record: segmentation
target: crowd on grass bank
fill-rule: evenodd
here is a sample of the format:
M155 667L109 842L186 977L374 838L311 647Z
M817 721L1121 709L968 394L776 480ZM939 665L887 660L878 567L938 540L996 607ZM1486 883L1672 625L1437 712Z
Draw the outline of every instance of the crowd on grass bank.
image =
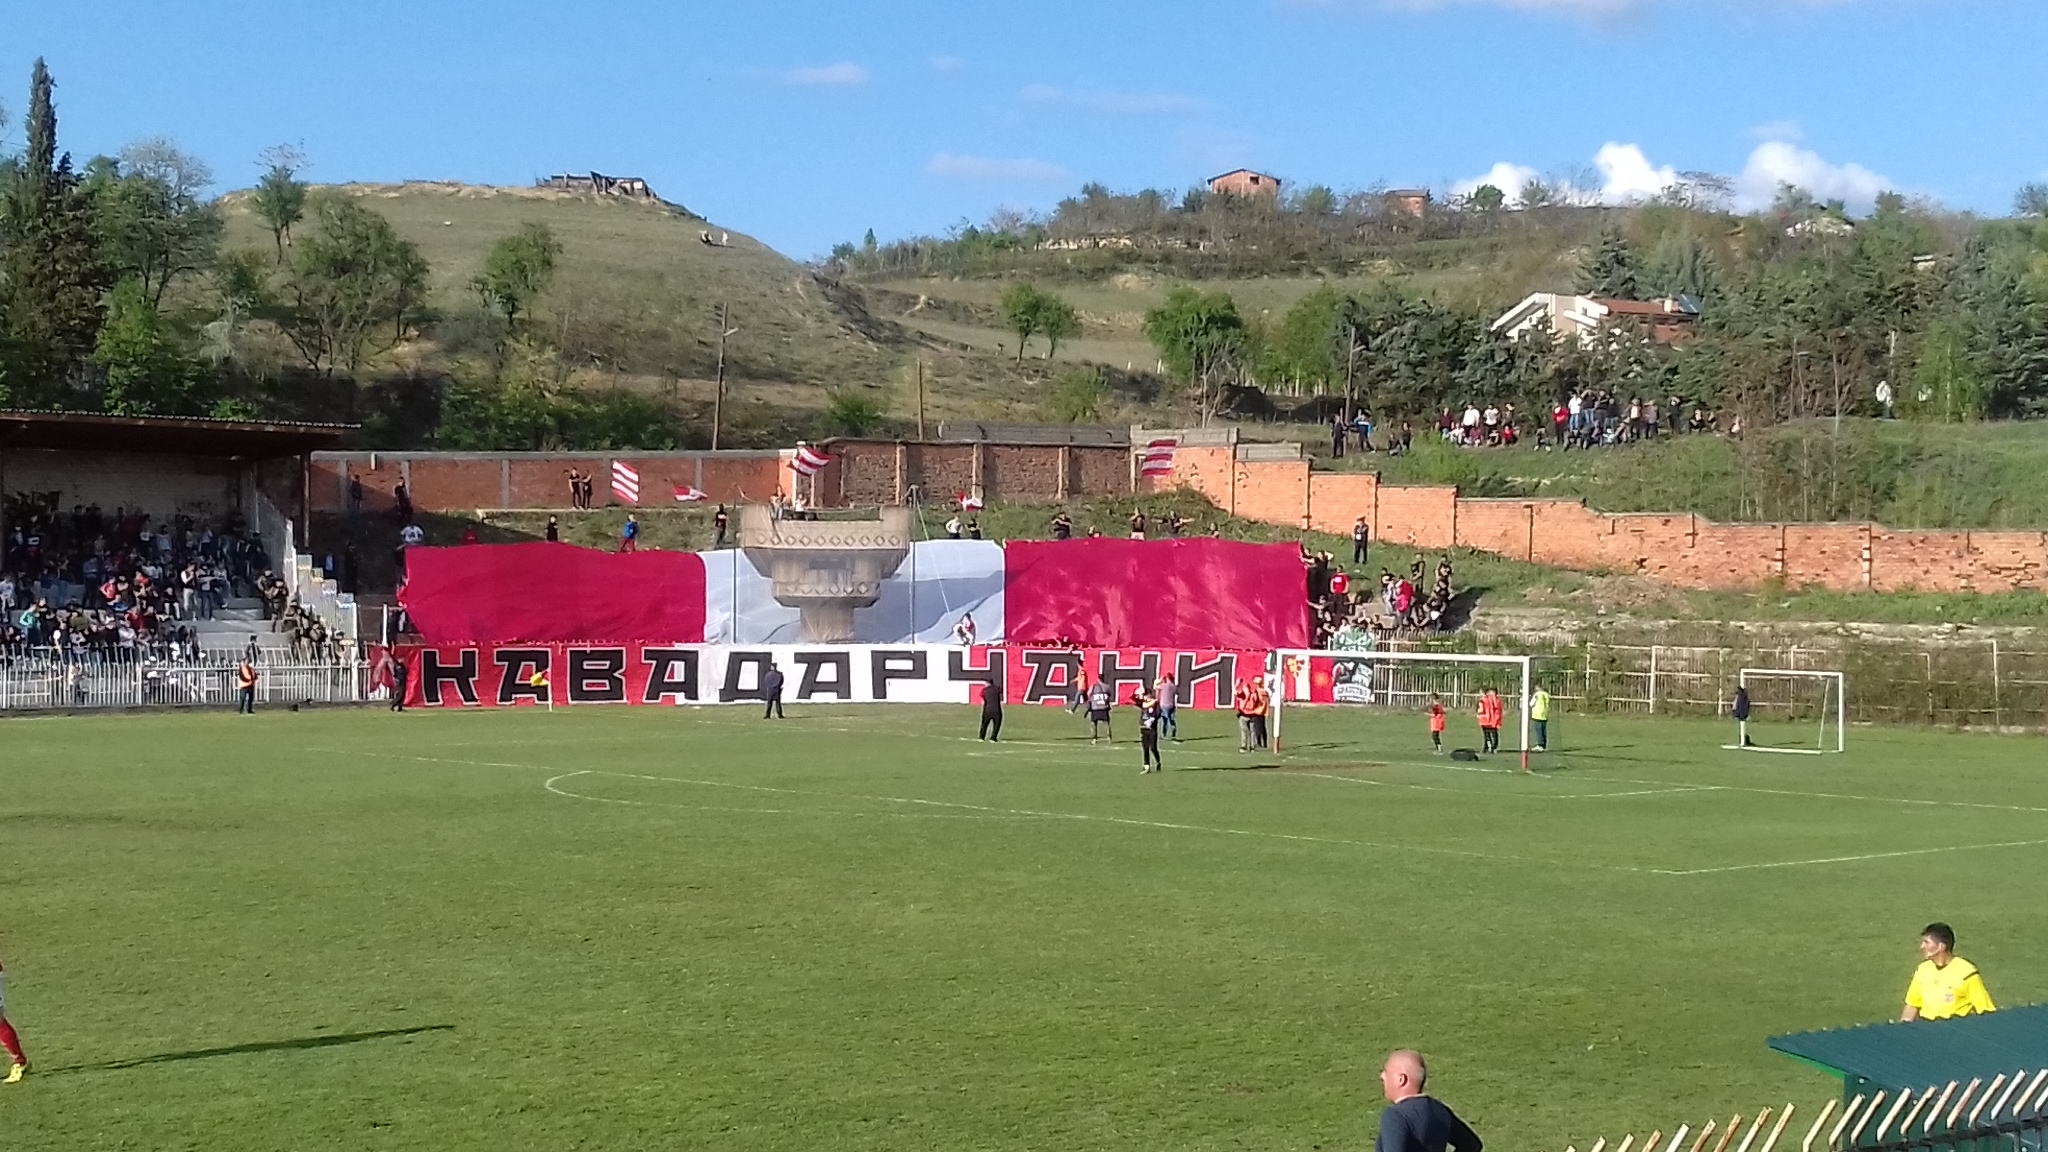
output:
M1556 401L1547 412L1525 419L1512 403L1469 402L1461 409L1443 408L1437 416L1434 429L1440 442L1460 447L1510 447L1527 442L1542 450L1582 450L1692 434L1715 434L1723 431L1720 413L1674 395L1665 400L1633 396L1625 399L1605 390L1585 390ZM1359 411L1349 421L1336 417L1330 422L1331 456L1340 458L1348 451L1369 453L1383 451L1396 457L1412 451L1415 433L1412 421L1404 420L1396 426L1378 430L1371 414ZM1739 438L1743 429L1738 415L1728 422L1726 434Z

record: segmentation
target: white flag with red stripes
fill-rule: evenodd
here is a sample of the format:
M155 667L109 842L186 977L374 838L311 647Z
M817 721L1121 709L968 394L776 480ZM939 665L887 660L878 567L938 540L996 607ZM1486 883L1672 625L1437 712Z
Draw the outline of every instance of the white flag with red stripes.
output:
M812 476L829 464L832 458L825 453L808 445L799 443L790 466L799 476Z
M623 461L613 461L611 485L612 491L623 501L630 504L637 504L639 500L640 479L637 470Z
M690 486L674 486L674 496L677 501L690 502L700 502L708 500L708 493Z
M1169 475L1173 469L1173 461L1176 441L1172 439L1157 439L1148 443L1142 452L1140 473L1146 476L1160 476Z
M960 492L958 498L959 506L962 511L980 511L985 507L982 497Z

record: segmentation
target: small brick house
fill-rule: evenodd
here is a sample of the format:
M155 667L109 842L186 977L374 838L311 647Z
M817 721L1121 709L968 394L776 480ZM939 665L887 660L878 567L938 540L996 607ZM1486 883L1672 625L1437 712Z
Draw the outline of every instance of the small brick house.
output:
M1277 199L1280 193L1282 182L1279 178L1247 169L1241 168L1212 178L1209 182L1210 189L1214 194L1248 197L1269 197Z

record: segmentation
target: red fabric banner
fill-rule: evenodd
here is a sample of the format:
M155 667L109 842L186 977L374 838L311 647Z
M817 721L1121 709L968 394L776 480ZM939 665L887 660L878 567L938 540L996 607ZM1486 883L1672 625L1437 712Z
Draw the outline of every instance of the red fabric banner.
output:
M1311 634L1305 571L1295 544L1260 545L1202 538L1149 541L1095 538L1052 542L1012 542L1005 545L1006 640L1013 645L1067 642L1105 648L1149 647L1264 650L1309 647Z
M695 553L654 551L616 554L555 543L407 549L406 582L399 595L417 633L429 644L446 645L644 640L673 644L702 643L706 618L706 575L703 560Z

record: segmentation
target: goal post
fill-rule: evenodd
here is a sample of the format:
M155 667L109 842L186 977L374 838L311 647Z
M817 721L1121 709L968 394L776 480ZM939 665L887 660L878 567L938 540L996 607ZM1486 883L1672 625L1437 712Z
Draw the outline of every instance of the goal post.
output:
M1283 715L1290 706L1318 702L1313 670L1318 660L1330 660L1332 667L1366 665L1370 671L1362 703L1401 705L1418 702L1437 689L1405 684L1381 683L1380 669L1436 667L1446 668L1471 667L1502 670L1517 682L1513 700L1507 702L1518 716L1516 745L1511 751L1519 754L1522 770L1528 769L1534 660L1533 656L1405 651L1296 649L1274 651L1268 670L1268 688L1272 703L1272 741L1275 752L1282 750ZM1330 703L1355 702L1333 694Z
M1750 697L1751 716L1738 719L1738 743L1722 746L1729 750L1817 755L1846 752L1846 676L1841 671L1761 668L1741 668L1738 674L1738 685ZM1813 747L1754 743L1749 733L1750 723L1759 708L1778 710L1787 721L1806 719L1796 713L1809 708L1817 728ZM1750 690L1761 689L1771 698L1759 700ZM1829 740L1829 726L1833 726L1833 740Z

